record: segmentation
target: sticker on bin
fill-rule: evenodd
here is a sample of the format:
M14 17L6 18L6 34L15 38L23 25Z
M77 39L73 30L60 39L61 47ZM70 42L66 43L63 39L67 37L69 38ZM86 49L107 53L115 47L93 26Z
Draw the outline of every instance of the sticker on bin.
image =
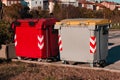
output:
M95 36L91 36L90 39L90 53L95 53L96 51L96 37Z
M57 37L59 38L59 42L58 43L60 52L62 52L63 48L62 47L62 40L60 35Z
M38 46L40 50L42 50L44 46L44 36L42 35L38 35L37 40L38 38Z
M16 33L14 37L15 45L16 47L17 45L17 40Z

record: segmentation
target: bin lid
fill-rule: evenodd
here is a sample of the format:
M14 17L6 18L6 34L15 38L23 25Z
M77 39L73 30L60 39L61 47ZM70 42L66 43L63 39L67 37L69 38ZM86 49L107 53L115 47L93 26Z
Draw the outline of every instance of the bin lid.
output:
M90 18L92 19L88 18L80 18L78 19L66 19L59 22L56 22L56 25L61 25L62 28L62 26L65 27L65 26L70 27L68 25L72 26L77 25L79 27L81 27L82 25L82 27L87 25L88 26L102 25L110 24L111 23L110 20L106 19L100 19Z
M56 23L54 22L58 21L54 18L43 18L39 19L19 19L12 23L12 27L14 30L14 27L35 27L40 29L43 28L50 27Z

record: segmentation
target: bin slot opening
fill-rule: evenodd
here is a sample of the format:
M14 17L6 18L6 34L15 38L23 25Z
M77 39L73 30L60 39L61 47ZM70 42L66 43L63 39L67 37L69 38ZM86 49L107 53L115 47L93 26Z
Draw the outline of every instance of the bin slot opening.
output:
M20 26L22 24L18 21L15 21L14 24L14 26Z
M17 21L13 22L11 25L13 30L15 30L16 27L20 27L21 23Z

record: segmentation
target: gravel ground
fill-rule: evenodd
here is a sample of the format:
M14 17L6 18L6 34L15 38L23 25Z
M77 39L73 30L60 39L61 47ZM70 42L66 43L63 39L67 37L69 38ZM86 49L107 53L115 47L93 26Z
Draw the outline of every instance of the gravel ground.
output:
M94 69L80 68L64 66L60 66L48 65L32 64L17 62L14 62L10 63L0 63L0 80L120 80L120 72L114 72L102 70L96 69L96 70Z

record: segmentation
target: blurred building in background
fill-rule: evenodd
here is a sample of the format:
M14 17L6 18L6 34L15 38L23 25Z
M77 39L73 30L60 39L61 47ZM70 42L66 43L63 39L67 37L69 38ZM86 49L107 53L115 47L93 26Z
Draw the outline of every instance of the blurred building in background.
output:
M9 6L13 4L16 4L21 2L21 0L2 0L2 4L3 3L7 6Z
M107 8L111 10L115 10L117 8L119 10L120 10L120 6L119 8L120 4L118 3L112 2L105 0L2 0L2 4L3 3L7 6L9 6L13 4L21 3L22 5L27 6L31 9L38 8L36 7L41 7L41 9L46 10L51 9L48 7L54 4L51 2L56 2L63 5L72 5L76 7L82 7L93 10L98 10L102 9Z

